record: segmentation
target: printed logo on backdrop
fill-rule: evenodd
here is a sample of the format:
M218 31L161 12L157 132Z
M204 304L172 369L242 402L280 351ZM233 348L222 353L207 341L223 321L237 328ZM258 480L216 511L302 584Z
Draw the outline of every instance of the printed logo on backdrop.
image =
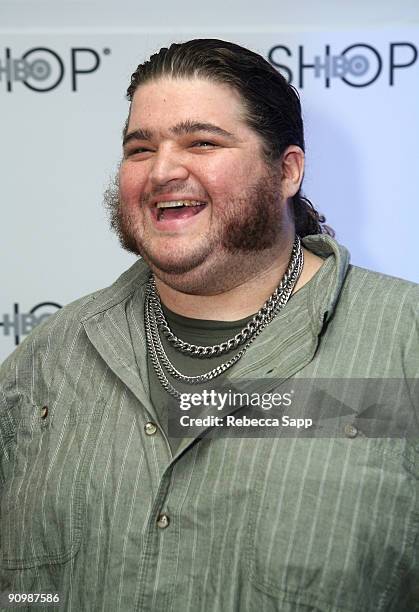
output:
M44 321L63 306L55 302L41 302L32 307L28 312L22 312L19 303L13 303L13 312L0 315L0 334L13 340L15 345L18 345L24 336L28 335L35 327Z
M385 81L390 86L395 86L401 70L409 69L415 64L418 58L418 49L412 42L388 42L388 47L379 49L367 43L358 43L352 44L341 50L334 49L328 44L317 53L309 55L303 45L299 45L296 51L285 45L277 44L268 51L268 59L283 75L289 83L295 84L298 88L303 89L306 84L306 76L319 80L327 88L331 88L333 80L340 80L348 86L358 88L371 86L380 79Z
M43 47L31 48L16 56L11 48L6 47L0 60L0 83L4 84L7 92L12 92L16 85L22 85L31 90L38 93L50 92L66 82L66 76L72 92L78 91L83 78L95 72L100 68L103 56L108 56L111 52L110 48L105 48L100 51L86 47L72 47L67 54L60 54L51 48Z

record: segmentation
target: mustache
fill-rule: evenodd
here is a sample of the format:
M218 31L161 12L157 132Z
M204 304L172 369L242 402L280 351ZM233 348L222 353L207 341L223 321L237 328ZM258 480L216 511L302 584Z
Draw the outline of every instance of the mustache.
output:
M186 193L194 198L204 200L208 199L208 194L204 192L197 193L196 187L191 186L188 181L175 181L167 185L156 186L151 192L142 194L140 200L140 204L146 205L154 198L162 195L171 194L175 192Z

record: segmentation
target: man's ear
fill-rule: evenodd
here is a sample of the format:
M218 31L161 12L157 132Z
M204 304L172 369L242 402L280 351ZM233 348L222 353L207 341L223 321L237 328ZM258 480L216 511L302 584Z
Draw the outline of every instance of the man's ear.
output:
M281 180L282 196L286 199L293 197L298 192L304 175L305 155L302 149L296 145L289 145L281 157Z

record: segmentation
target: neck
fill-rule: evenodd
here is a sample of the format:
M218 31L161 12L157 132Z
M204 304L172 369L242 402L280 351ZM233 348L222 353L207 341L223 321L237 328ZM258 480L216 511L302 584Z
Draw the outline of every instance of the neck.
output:
M269 258L269 265L256 269L248 270L248 278L219 293L204 295L188 294L175 289L157 277L156 284L161 299L165 306L176 313L190 318L225 321L235 321L251 315L257 312L270 295L275 291L288 267L291 254L294 237L291 237L286 246L273 257ZM304 268L299 280L293 291L300 289L309 280L322 264L323 260L304 249L305 263Z

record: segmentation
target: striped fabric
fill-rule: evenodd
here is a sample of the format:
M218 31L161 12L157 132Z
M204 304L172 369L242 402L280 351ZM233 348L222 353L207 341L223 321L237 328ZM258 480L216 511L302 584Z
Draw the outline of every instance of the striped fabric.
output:
M303 438L209 438L184 440L173 458L165 431L158 424L156 411L150 402L143 318L144 286L149 272L140 260L111 287L67 306L34 331L0 369L1 543L0 592L60 592L60 610L83 611L264 612L411 612L419 609L419 443L417 439L355 437ZM419 378L418 287L411 283L349 266L347 252L328 236L305 238L305 246L327 259L321 269L292 299L230 372L232 384L244 377L288 379Z

